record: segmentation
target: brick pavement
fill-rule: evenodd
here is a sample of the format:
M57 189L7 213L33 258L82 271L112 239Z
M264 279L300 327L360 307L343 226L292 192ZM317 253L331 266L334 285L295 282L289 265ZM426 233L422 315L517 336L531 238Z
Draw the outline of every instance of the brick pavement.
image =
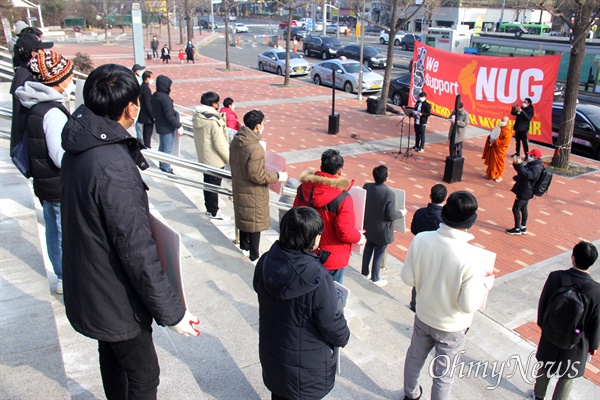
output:
M407 190L407 209L411 212L427 204L430 186L442 181L447 142L427 144L426 153L415 153L416 158L403 161L393 158L389 149L381 149L369 143L374 140L395 139L399 136L398 116L385 117L366 114L365 103L338 90L336 94L336 110L341 116L341 129L338 135L327 135L327 115L331 112L330 89L294 79L290 88L281 87L283 79L275 74L261 73L254 69L233 65L233 71L225 71L223 62L200 56L195 64L163 64L159 61L147 61L147 68L158 74L166 74L174 80L171 94L177 104L191 107L197 103L202 92L210 90L215 91L223 98L230 96L237 102L236 111L240 117L251 108L261 108L269 121L264 134L269 150L288 153L303 150L353 144L361 147L360 153L347 156L344 172L360 186L371 179L371 171L374 166L384 163L390 170L390 186ZM480 207L478 221L472 231L476 237L473 243L497 253L496 274L500 276L520 269L569 250L579 240L597 240L600 236L600 172L569 179L556 176L548 194L529 203L528 236L513 237L505 234L504 230L513 226L511 209L514 196L510 191L514 172L509 162L502 182L498 183L483 179L484 167L480 155L486 132L480 131L477 136L467 140L464 146L465 164L462 182L447 185L450 191L467 190L477 195ZM67 55L80 51L88 52L98 66L109 58L113 61L130 67L134 62L128 45L59 45L55 47ZM389 253L402 261L413 236L409 233L396 235L396 241L389 249ZM436 132L444 134L448 129L447 121L432 117L427 130L428 139ZM311 160L287 165L291 177L297 177L306 167L318 168L318 161ZM600 163L573 155L573 161L599 168ZM552 150L544 148L543 152L549 156ZM203 48L196 46L201 54Z

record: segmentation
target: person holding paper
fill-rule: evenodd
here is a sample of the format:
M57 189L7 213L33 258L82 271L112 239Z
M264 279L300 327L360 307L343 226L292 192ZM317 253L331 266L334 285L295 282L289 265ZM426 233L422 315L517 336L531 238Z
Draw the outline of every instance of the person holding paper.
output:
M345 268L348 264L353 242L362 245L366 243L366 238L355 226L355 218L353 201L348 191L355 182L342 175L344 160L337 149L328 149L322 154L320 171L308 170L301 174L300 179L302 183L298 189L294 203L294 207L303 206L309 206L316 209L323 219L325 226L320 246L322 250L331 254L324 265L336 282L342 283Z
M407 351L404 368L404 387L405 399L418 399L424 394L418 383L419 375L429 353L435 347L436 358L432 367L433 383L430 399L449 399L453 380L453 376L449 374L451 363L456 362L465 344L466 334L472 322L474 313L480 308L494 282L494 276L485 272L493 270L493 261L496 257L489 257L490 261L481 256L481 249L467 243L475 237L467 232L474 224L477 218L478 202L470 192L458 191L451 194L442 209L443 222L437 231L423 232L415 236L409 248L401 274L402 280L408 285L416 288L417 297L416 312L411 342Z
M451 136L454 124L456 124L456 133L454 145L454 149L451 149L451 157L453 158L462 157L463 153L463 144L465 137L465 130L468 125L469 121L469 116L468 111L464 110L464 106L462 102L458 104L458 108L457 112L453 111L450 117L451 122L451 126L449 131L449 135L448 139L451 140Z
M151 234L147 187L138 171L149 167L141 152L142 144L126 132L138 118L140 87L132 71L120 65L108 64L94 69L86 80L83 91L84 103L74 111L62 132L62 146L65 151L61 168L64 299L67 318L76 331L98 341L99 362L105 392L107 399L156 399L160 372L156 353L152 338L152 321L187 336L198 336L199 332L191 325L199 324L198 318L185 309L162 270L154 240Z
M334 386L337 360L332 349L345 346L349 342L350 332L346 320L339 306L337 292L332 278L323 267L322 261L326 256L315 254L324 228L323 222L318 212L308 207L296 207L288 211L282 219L280 226L280 238L260 259L254 273L253 286L258 296L259 306L259 354L265 386L272 392L272 400L320 399L326 396Z
M369 265L373 256L373 263L371 273L371 279L374 284L379 287L383 287L387 285L387 280L380 279L379 274L382 262L387 246L394 241L394 221L406 215L406 210L397 210L396 205L395 196L391 189L385 185L388 177L388 167L381 165L373 169L373 173L374 183L368 183L363 186L367 193L366 198L364 221L365 234L367 241L364 249L362 261L362 275L369 279Z
M260 142L262 139L261 135L265 127L265 116L260 110L252 110L244 115L244 124L234 137L230 145L230 159L235 220L236 227L240 232L240 247L242 251L248 252L250 260L255 264L258 260L259 256L260 232L266 230L270 227L269 190L268 185L279 181L286 182L288 177L286 172L277 172L267 171L265 160L265 151Z

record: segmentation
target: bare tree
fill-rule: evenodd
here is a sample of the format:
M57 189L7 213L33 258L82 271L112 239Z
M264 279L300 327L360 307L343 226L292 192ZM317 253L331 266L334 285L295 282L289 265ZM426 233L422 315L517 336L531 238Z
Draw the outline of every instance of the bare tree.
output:
M292 0L288 0L287 2L277 1L280 6L288 11L288 16L285 39L285 50L286 56L285 63L286 69L285 67L284 80L283 87L290 87L290 56L292 35L291 32L292 25L293 15L294 10L298 8L302 8L311 3L309 2L299 2Z
M116 0L88 0L88 4L91 4L96 11L98 16L102 19L105 35L105 43L108 43L108 16L114 15L120 6L121 3Z
M586 46L586 38L592 25L598 20L600 12L600 3L596 0L564 0L554 4L556 7L546 7L545 1L540 1L539 8L548 11L563 21L571 30L572 45L570 55L564 98L564 103L558 136L552 162L553 168L566 169L569 165L575 119L578 92L581 76L581 72Z

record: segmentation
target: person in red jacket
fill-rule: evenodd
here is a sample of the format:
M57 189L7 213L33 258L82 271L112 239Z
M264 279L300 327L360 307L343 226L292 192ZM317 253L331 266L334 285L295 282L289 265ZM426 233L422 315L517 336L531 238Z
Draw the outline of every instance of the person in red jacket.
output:
M324 224L324 229L320 244L321 253L329 253L328 258L323 264L335 281L342 283L344 270L348 264L353 243L364 244L366 240L365 236L355 228L355 220L353 200L347 192L355 183L342 175L344 161L338 150L328 149L322 154L320 171L309 170L302 173L300 177L301 184L298 189L294 203L294 207L303 206L308 206L316 209L322 217Z
M225 113L226 117L226 125L227 127L236 131L240 128L242 124L240 122L237 115L234 111L235 107L233 99L228 97L223 100L223 106L220 111L221 113Z

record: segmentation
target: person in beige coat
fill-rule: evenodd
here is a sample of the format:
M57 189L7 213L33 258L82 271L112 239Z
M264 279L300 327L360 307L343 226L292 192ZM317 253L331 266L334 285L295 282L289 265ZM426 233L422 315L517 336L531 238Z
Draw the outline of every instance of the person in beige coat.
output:
M206 92L201 97L201 105L197 106L193 116L194 140L199 163L205 164L217 168L222 168L229 163L229 149L228 136L225 115L218 112L220 99L218 94L214 92ZM218 204L218 194L205 190L204 194L206 213L210 218L220 220L229 220L230 218L225 216L220 212ZM221 186L221 178L204 173L204 183L211 184L217 186Z
M260 143L262 133L264 129L264 114L257 110L252 110L244 115L244 124L234 137L230 145L230 152L233 198L236 228L240 230L240 248L245 252L249 252L250 261L256 262L259 257L260 232L270 228L269 191L268 185L280 181L287 182L287 172L271 172L266 169L264 149Z

